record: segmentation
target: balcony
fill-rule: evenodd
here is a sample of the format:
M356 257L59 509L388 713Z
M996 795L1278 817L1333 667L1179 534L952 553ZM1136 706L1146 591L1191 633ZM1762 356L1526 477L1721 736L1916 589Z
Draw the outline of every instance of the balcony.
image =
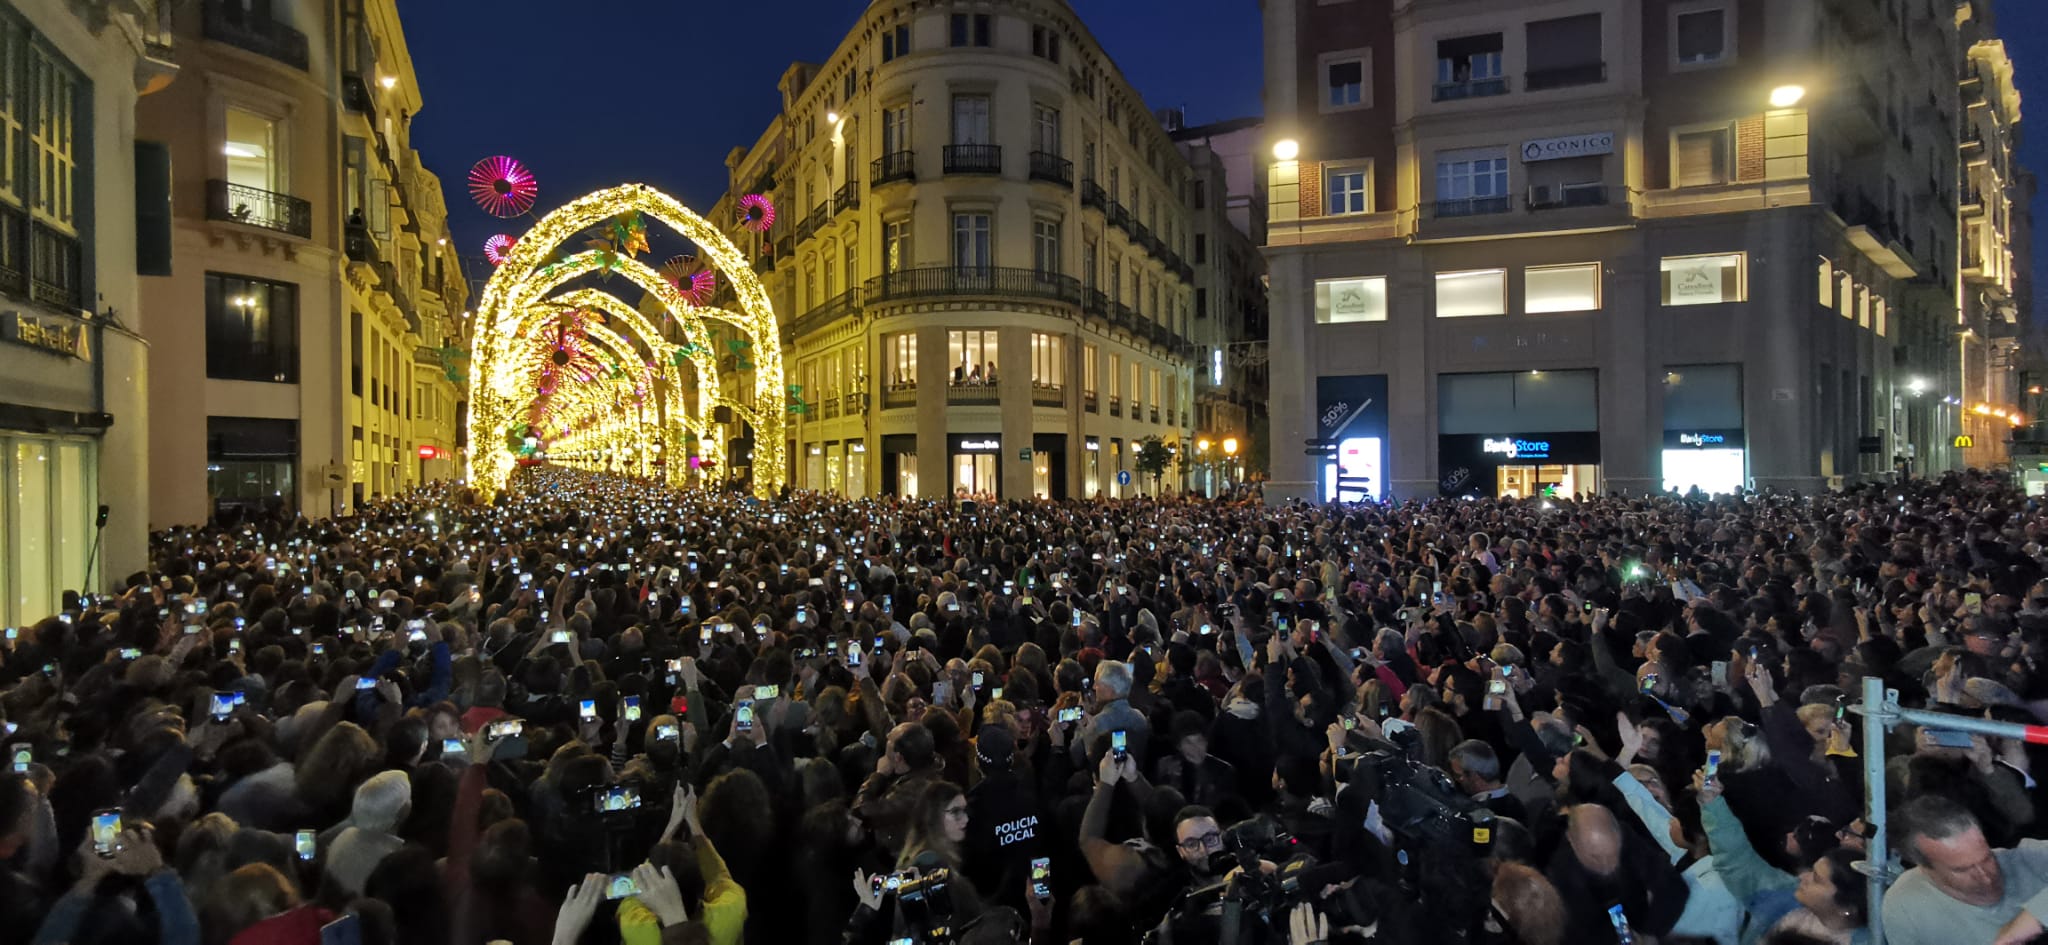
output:
M947 402L949 406L983 406L1000 404L997 385L987 383L973 384L962 383L950 385L947 390Z
M807 240L824 226L829 218L827 204L821 202L806 216L802 218L797 222L795 234L795 242L801 243Z
M871 162L870 186L875 187L898 181L913 181L915 177L914 151L906 150L883 155Z
M1113 199L1107 201L1105 213L1111 226L1123 229L1129 232L1133 219L1128 211L1120 204Z
M1468 80L1460 82L1438 83L1433 86L1432 100L1437 102L1454 101L1476 98L1504 95L1508 92L1507 81L1504 77L1495 77Z
M833 212L836 214L858 209L861 203L858 182L850 180L836 191L833 200Z
M369 90L369 86L362 76L352 73L344 73L341 78L342 99L344 106L348 111L374 116L374 100Z
M40 221L31 222L25 211L0 203L0 291L76 315L84 308L81 243L76 237L63 233Z
M300 70L308 70L309 46L306 34L266 16L252 15L234 0L208 0L205 6L203 28L206 38L259 54Z
M1099 410L1098 395L1096 391L1090 390L1083 393L1083 409L1089 413L1097 413Z
M1512 198L1507 195L1480 196L1433 201L1433 216L1437 219L1446 219L1508 213L1512 208Z
M1108 414L1112 417L1120 418L1122 414L1121 402L1119 396L1113 394L1109 398Z
M1959 82L1959 90L1962 107L1965 109L1986 103L1985 81L1980 71L1973 67L1964 72Z
M1002 147L997 145L977 144L947 145L942 150L942 164L944 174L1000 174L1002 170Z
M861 309L863 295L859 288L851 288L821 303L790 323L784 340L792 341L832 324L858 314Z
M1053 407L1065 407L1064 392L1063 387L1034 384L1032 391L1032 402L1034 406Z
M1160 421L1160 409L1155 405L1149 408L1149 422L1157 425Z
M1081 185L1081 202L1084 207L1092 207L1098 210L1105 210L1109 200L1105 191L1093 180L1084 180Z
M915 384L892 385L883 392L882 405L883 409L915 408L917 400L917 388Z
M1029 269L993 267L929 267L898 270L867 280L864 291L867 304L921 298L966 297L993 297L1044 300L1079 305L1081 296L1079 284L1073 277Z
M226 221L274 231L303 239L311 239L311 203L300 198L236 184L220 179L208 180L207 219Z
M1960 150L1962 158L1966 161L1972 161L1981 160L1985 155L1985 142L1981 132L1973 123L1965 132L1960 141Z
M756 257L752 267L756 274L767 274L773 271L775 267L775 257L770 253L762 253Z
M1846 225L1845 234L1849 241L1873 260L1880 268L1895 278L1910 279L1918 275L1919 266L1900 244L1896 218L1882 214L1874 204L1863 199L1852 205L1841 199L1833 209Z
M1538 185L1530 187L1525 209L1536 212L1588 207L1603 207L1626 201L1624 188L1612 188L1597 184L1569 184L1560 186Z
M1049 182L1064 188L1071 188L1073 180L1072 175L1072 162L1056 154L1040 151L1032 151L1030 155L1030 163L1029 174L1031 179Z
M1577 65L1531 70L1525 73L1525 89L1531 92L1575 86L1598 84L1606 81L1606 70L1604 61Z
M1089 288L1084 292L1083 305L1084 313L1101 317L1107 317L1109 303L1105 294L1099 289Z
M837 395L829 395L821 398L820 404L822 418L828 420L835 419L840 416L842 398Z

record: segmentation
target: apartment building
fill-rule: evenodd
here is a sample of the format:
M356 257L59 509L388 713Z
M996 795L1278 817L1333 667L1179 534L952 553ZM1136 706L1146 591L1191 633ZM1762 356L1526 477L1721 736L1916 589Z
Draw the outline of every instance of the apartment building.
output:
M1245 118L1188 127L1177 109L1164 116L1170 135L1190 165L1193 181L1188 205L1192 229L1191 262L1195 269L1193 340L1196 346L1195 384L1195 450L1189 465L1189 489L1211 498L1264 469L1264 445L1271 439L1266 412L1266 268L1262 251L1267 213L1255 176L1259 164L1252 159L1264 138L1259 118Z
M729 156L730 191L712 213L753 256L781 321L784 362L792 384L789 476L798 487L849 495L1052 497L1128 496L1152 490L1151 478L1137 473L1138 445L1153 436L1181 451L1192 448L1195 350L1190 166L1069 5L1059 0L985 0L947 4L878 0L823 62L793 64L781 80L783 107L755 142ZM760 233L737 224L739 197L766 194L777 209L772 229ZM711 341L730 366L745 359L719 336ZM1183 481L1175 470L1160 482L1170 492Z
M1265 19L1274 440L1272 497L1509 496L1755 487L1806 491L1889 474L1896 459L1924 472L1953 467L1963 394L1958 341L1959 46L1956 0L1269 0Z
M177 57L156 2L82 3L59 0L17 0L0 7L0 256L0 624L12 626L56 614L66 590L91 590L146 566L149 406L142 389L148 362L138 295L137 268L154 266L163 228L137 190L161 191L169 170L135 139L134 116L139 97L157 92L178 75Z
M152 353L152 521L156 526L201 522L229 510L275 508L315 515L340 514L371 496L459 473L457 365L441 354L459 338L467 287L448 239L441 185L409 146L409 125L423 107L393 0L204 0L178 7L175 25L183 54L184 78L140 107L136 123L145 137L163 142L178 173L172 188L172 269L144 283Z
M2014 457L2011 440L2039 440L2036 427L2014 430L2041 416L2028 414L2020 381L2023 314L2018 285L2027 278L2030 260L2017 251L2030 227L2031 182L2016 158L2020 141L2021 97L2015 83L2015 66L1997 32L1990 0L1967 0L1956 5L1962 63L1959 78L1962 123L1959 144L1962 168L1959 205L1962 282L1959 341L1962 400L1968 407L1960 430L1970 445L1962 451L1968 465L1987 468L2002 466Z

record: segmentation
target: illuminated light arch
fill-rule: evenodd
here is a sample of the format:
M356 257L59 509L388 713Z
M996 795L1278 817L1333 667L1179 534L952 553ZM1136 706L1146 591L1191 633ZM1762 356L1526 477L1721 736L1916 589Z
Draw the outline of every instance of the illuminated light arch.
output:
M681 455L685 436L700 438L699 456L722 462L722 445L707 436L709 407L726 406L754 427L753 488L762 497L777 493L785 479L785 381L774 311L745 254L707 221L671 197L643 184L628 184L584 196L549 213L512 244L480 295L471 347L468 479L486 500L503 488L517 461L504 445L505 431L523 420L537 398L532 350L544 321L574 307L604 314L607 340L590 331L594 344L642 346L653 367L648 380L664 386L671 397L646 396L656 404L654 422L630 421L618 407L622 386L610 377L596 383L566 384L556 392L562 414L574 413L585 428L565 432L559 441L566 452L640 447L639 454ZM723 276L737 301L736 310L697 306L657 271L627 255L587 250L551 263L551 255L586 228L634 211L672 227L697 247L700 261ZM618 297L590 288L549 295L573 278L602 270L618 275L655 299L697 346L687 352ZM748 340L753 370L752 408L724 395L714 353L703 349L710 339L706 319L727 323ZM677 353L697 370L697 409L690 410ZM671 462L665 474L677 482L688 472Z

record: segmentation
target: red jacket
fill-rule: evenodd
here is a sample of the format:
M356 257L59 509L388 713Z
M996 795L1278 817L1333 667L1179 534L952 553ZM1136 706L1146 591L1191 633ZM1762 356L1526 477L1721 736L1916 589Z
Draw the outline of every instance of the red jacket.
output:
M259 922L243 930L231 939L229 945L319 945L321 928L335 919L336 915L322 907L307 905Z

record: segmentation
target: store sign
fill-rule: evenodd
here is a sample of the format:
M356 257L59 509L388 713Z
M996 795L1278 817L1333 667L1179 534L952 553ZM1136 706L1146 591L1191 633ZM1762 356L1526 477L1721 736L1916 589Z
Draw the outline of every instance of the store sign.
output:
M1525 143L1521 149L1524 163L1589 156L1605 155L1614 152L1614 132L1591 133L1532 140Z
M1742 449L1744 445L1743 431L1739 429L1694 429L1690 430L1667 430L1664 434L1664 446L1668 449Z
M1033 454L1033 450L1029 447L1020 449L1018 457L1020 461L1031 461Z
M1955 436L1953 443L1953 448L1965 449L1974 448L1974 440L1973 436L1966 434Z
M957 450L963 452L994 452L999 451L1001 447L1000 440L992 439L964 439L958 442Z
M1551 445L1549 441L1502 437L1497 439L1489 437L1482 442L1482 453L1497 454L1509 459L1548 459L1551 453Z
M34 318L17 312L0 313L0 337L12 343L86 361L92 360L85 326L67 320Z
M1100 448L1100 442L1095 439L1087 439L1084 445L1086 451L1095 452L1099 452Z
M1722 257L1704 257L1697 261L1667 261L1667 271L1670 281L1671 305L1720 303L1725 297L1723 290L1724 261Z

